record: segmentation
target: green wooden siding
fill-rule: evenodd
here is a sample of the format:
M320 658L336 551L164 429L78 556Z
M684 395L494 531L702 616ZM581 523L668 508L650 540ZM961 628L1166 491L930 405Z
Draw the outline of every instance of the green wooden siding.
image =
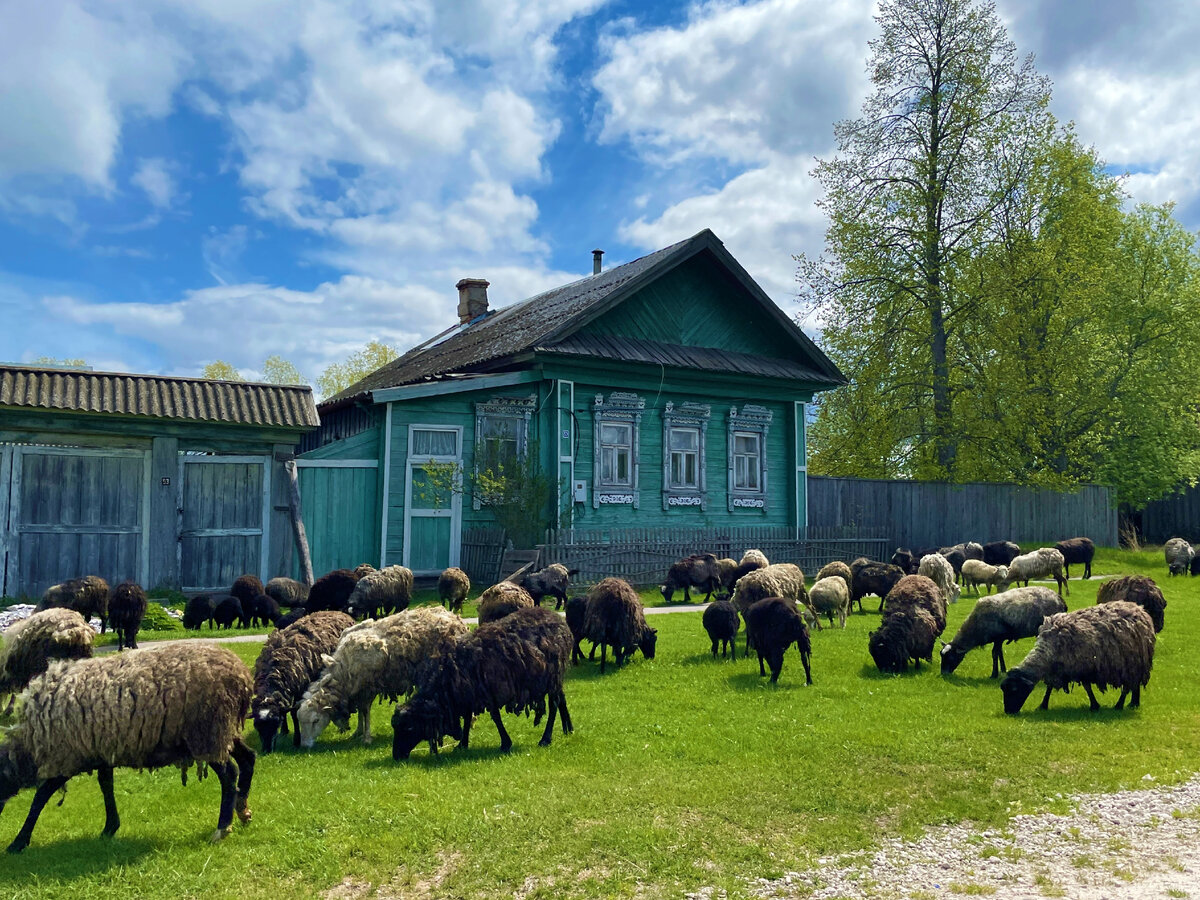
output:
M303 515L314 572L317 576L336 568L352 568L364 562L379 565L379 526L378 470L374 468L342 468L302 467L298 469ZM293 577L299 577L298 559L293 570Z
M377 459L380 454L379 442L381 427L373 427L363 432L325 445L319 448L304 453L301 458L310 459Z

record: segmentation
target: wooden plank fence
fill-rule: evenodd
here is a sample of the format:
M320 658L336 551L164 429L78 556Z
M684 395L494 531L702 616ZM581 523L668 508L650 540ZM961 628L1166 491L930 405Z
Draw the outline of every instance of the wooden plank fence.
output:
M460 550L460 566L472 581L474 594L497 581L501 559L506 543L505 530L499 527L491 526L477 526L463 528Z
M1200 541L1200 487L1193 487L1149 504L1141 512L1141 531L1143 541L1149 544L1161 544L1173 537L1181 537L1194 544Z

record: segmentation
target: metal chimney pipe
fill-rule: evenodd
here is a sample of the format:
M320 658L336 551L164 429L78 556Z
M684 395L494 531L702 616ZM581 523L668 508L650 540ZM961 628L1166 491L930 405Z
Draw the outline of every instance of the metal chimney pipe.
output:
M600 274L602 267L602 258L604 251L600 249L596 249L592 251L593 253L593 274Z

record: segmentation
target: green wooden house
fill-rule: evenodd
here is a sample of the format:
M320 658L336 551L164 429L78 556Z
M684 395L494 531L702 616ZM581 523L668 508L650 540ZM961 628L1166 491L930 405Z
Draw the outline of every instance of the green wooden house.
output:
M455 463L470 473L483 447L533 454L558 486L558 500L545 514L552 526L580 528L641 527L667 529L719 525L806 525L805 408L816 392L845 383L840 371L763 291L711 231L707 231L626 264L601 272L597 250L593 275L499 310L489 308L484 279L459 281L459 323L318 405L322 425L301 444L301 486L316 571L360 562L401 563L422 574L459 564L463 529L491 523L489 510L459 493L436 503L428 500L423 477L430 460Z

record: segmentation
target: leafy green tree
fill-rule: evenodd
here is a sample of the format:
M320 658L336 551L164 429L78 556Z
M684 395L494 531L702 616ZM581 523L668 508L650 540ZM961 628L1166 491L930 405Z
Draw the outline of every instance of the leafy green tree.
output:
M360 350L355 352L345 362L329 365L317 380L318 391L324 397L329 397L349 387L368 375L399 356L398 350L382 342L373 340Z
M286 385L305 385L309 382L292 363L277 355L271 355L264 362L262 371L264 381L269 384Z
M204 367L202 371L202 377L212 379L216 379L232 381L240 381L244 380L236 368L231 364L222 360L215 360Z
M858 118L835 125L838 150L835 158L819 161L814 173L825 192L821 205L829 217L825 255L819 260L799 259L806 297L822 314L825 348L851 379L851 386L821 404L814 444L821 454L858 474L909 474L926 478L954 477L962 429L955 416L955 391L962 378L959 333L978 307L974 286L962 276L971 259L995 241L994 219L1019 195L1029 161L1053 125L1046 111L1049 83L1035 71L1031 58L1020 60L990 0L884 0L877 17L882 34L870 44L868 67L874 87Z

